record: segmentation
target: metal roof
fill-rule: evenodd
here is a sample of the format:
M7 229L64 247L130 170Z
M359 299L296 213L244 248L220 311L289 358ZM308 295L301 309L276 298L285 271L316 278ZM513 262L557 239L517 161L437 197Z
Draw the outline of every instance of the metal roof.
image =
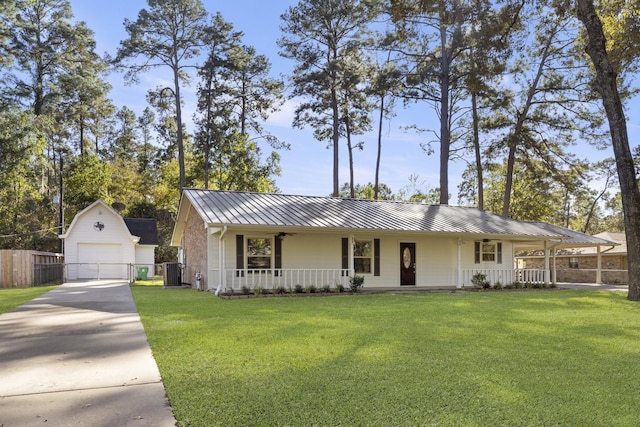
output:
M602 236L598 237L599 235L594 236L590 235L563 227L542 222L534 222L532 223L551 232L563 235L565 237L562 242L562 246L571 247L592 247L600 245L607 246L612 246L619 245L619 243L615 241L606 239Z
M559 238L564 235L554 230L548 230L535 223L525 222L502 217L476 208L383 201L261 193L185 189L183 194L195 208L207 225L232 226L263 226L289 228L329 229L447 233Z

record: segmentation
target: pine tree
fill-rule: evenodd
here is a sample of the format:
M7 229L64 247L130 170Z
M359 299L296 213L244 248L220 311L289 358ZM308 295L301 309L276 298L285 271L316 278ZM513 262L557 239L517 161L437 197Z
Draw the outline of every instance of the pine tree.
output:
M346 64L345 56L358 45L368 26L380 12L380 2L373 0L302 0L297 6L291 7L281 16L282 20L281 30L284 34L278 42L283 56L297 62L291 78L293 85L293 95L305 99L296 109L293 125L300 128L310 125L314 130L314 136L321 141L327 141L333 150L333 195L337 197L339 193L339 145L343 113L340 106L341 91L346 77L341 67Z
M149 9L143 9L139 12L136 22L125 19L125 27L129 38L123 40L113 63L128 69L125 78L130 82L135 82L138 74L159 67L169 67L174 86L167 88L174 100L178 158L180 178L180 188L184 188L186 184L185 159L185 132L183 128L181 87L187 80L186 69L193 67L203 45L207 14L200 0L148 0Z

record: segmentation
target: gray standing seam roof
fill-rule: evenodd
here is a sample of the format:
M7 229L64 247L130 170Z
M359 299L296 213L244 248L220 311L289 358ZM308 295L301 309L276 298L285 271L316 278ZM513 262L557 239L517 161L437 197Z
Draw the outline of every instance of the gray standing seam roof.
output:
M443 205L429 205L388 201L380 201L326 197L286 195L281 194L185 189L184 193L208 225L229 225L299 227L326 229L429 232L440 233L495 234L540 237L562 237L556 230L547 230L537 224L506 218L474 208Z
M541 222L534 222L532 223L544 229L557 234L561 234L565 236L563 243L570 245L585 245L589 246L594 245L609 245L614 246L620 244L616 242L599 237L590 235L563 227Z

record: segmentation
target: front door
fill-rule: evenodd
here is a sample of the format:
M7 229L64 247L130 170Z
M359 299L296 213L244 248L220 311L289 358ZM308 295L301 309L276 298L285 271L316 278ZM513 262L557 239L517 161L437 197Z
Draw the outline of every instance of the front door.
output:
M400 243L400 259L401 285L416 285L416 270L415 247L415 243Z

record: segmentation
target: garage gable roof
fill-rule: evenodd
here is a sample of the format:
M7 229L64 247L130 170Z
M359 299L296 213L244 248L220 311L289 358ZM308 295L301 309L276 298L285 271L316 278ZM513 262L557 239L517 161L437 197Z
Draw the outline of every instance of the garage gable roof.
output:
M121 225L122 231L128 235L127 237L131 239L134 243L138 243L140 237L131 233L129 229L122 216L114 209L103 201L99 199L76 214L74 218L64 234L57 236L61 239L67 239L76 225L80 219L82 217L98 205L106 211L110 213Z
M138 244L143 245L151 245L158 246L159 242L158 239L157 222L155 219L137 218L124 218L124 222L132 235L140 237Z
M475 234L480 235L504 235L528 237L560 238L564 235L546 229L536 224L502 217L479 209L444 205L430 205L389 201L352 199L260 193L185 189L180 207L182 210L185 197L208 226L264 226L298 228L390 231Z

